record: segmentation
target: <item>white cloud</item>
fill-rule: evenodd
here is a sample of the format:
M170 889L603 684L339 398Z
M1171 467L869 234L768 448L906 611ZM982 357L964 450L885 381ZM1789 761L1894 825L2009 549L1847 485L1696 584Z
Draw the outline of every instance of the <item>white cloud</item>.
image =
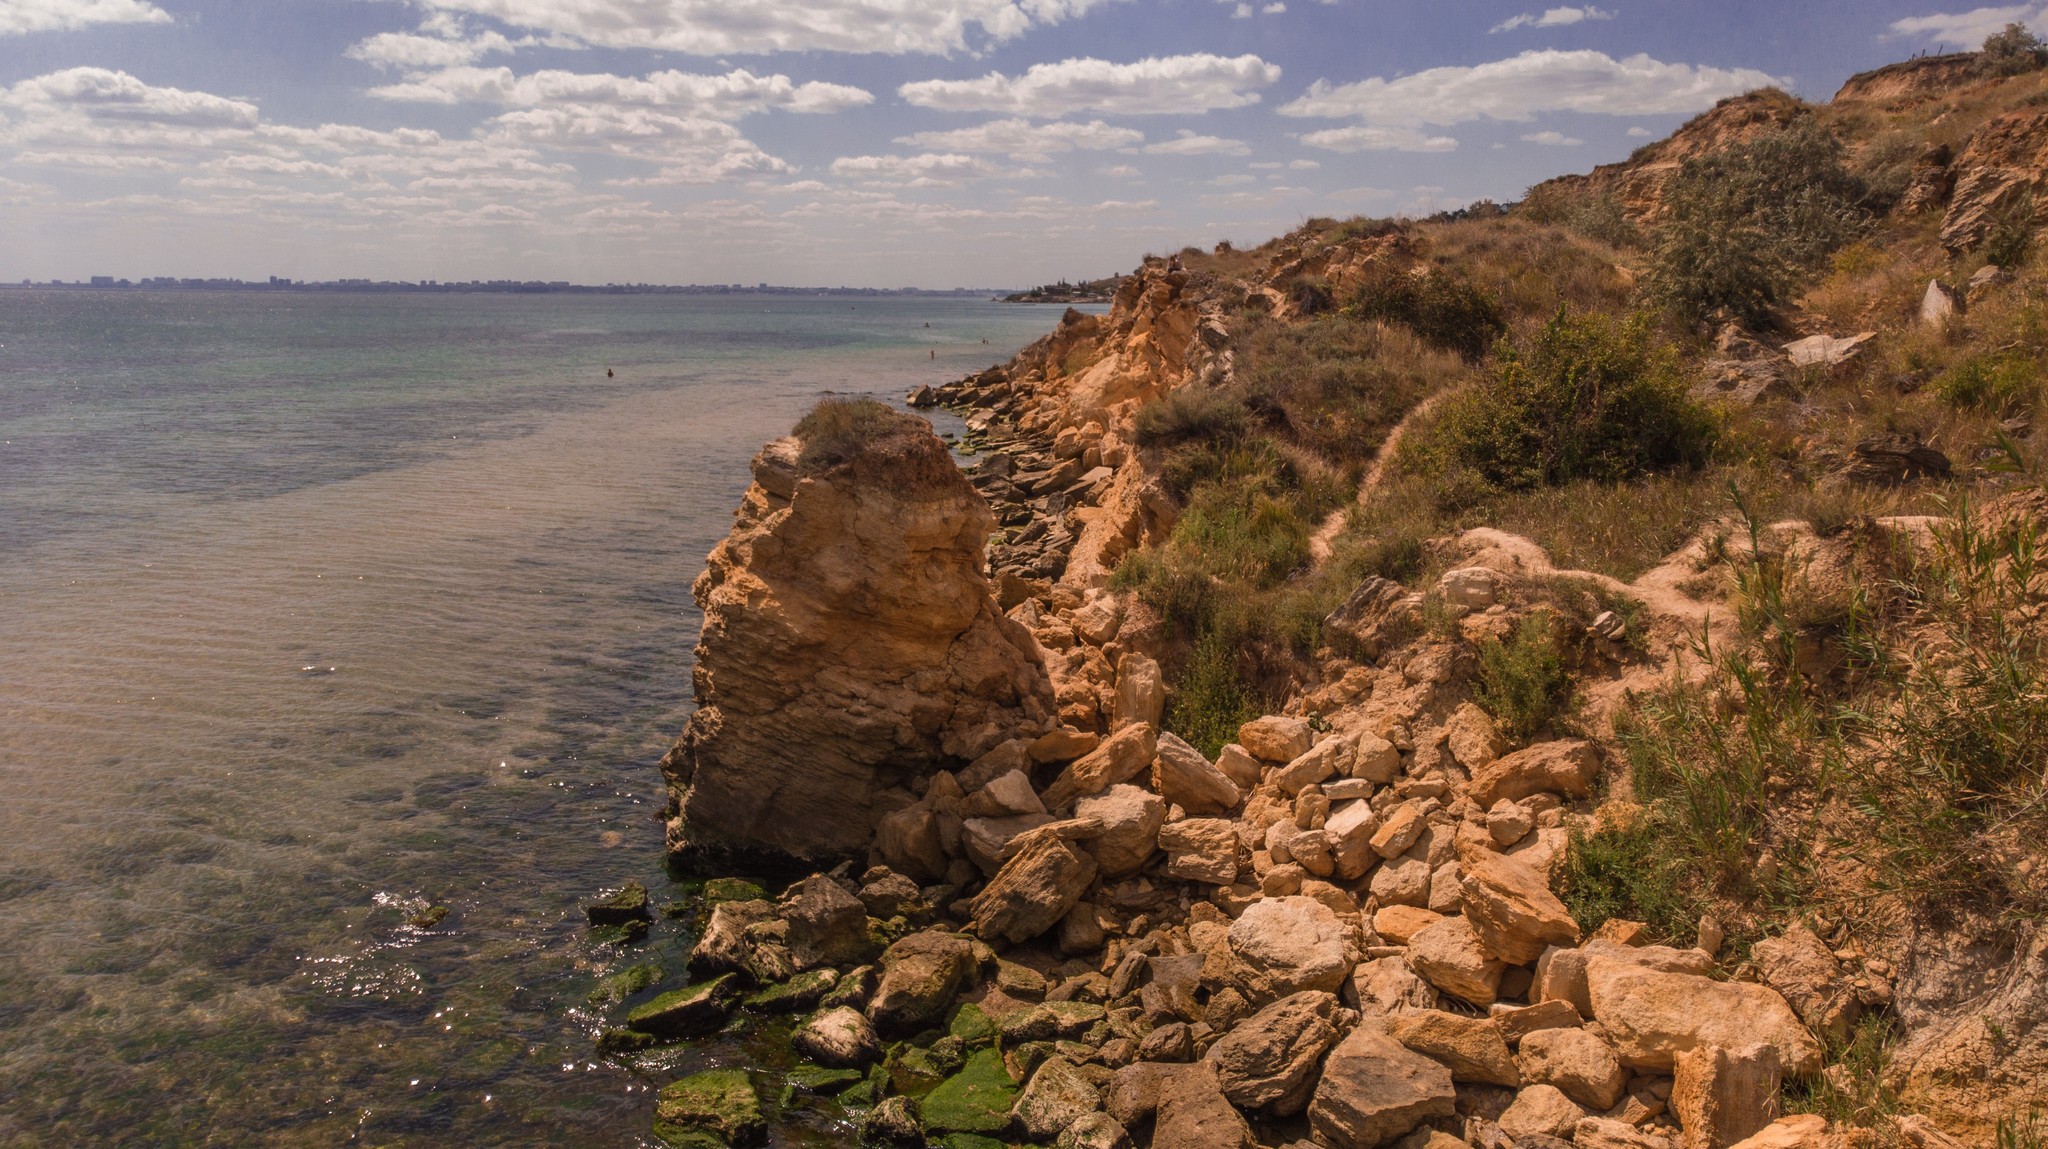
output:
M411 76L405 82L371 89L371 95L391 100L445 103L479 102L524 107L569 103L679 109L717 118L732 118L773 108L795 112L833 112L870 103L874 96L862 89L817 81L798 85L785 75L757 76L743 69L715 76L669 70L638 78L550 69L518 77L507 67L458 66Z
M833 174L857 180L865 184L910 187L956 186L964 182L1010 174L984 159L959 153L926 153L912 156L883 156L875 155L844 157L834 160L831 166Z
M1034 65L1022 75L1013 77L993 72L977 79L924 81L902 84L898 93L911 104L957 111L988 111L1044 119L1086 110L1118 115L1181 114L1249 106L1259 101L1258 89L1278 81L1282 70L1252 54L1229 58L1207 54L1144 59L1124 65L1087 57Z
M1974 49L1990 36L2013 22L2025 24L2039 32L2048 27L2048 5L2033 3L2006 6L1982 7L1960 13L1943 13L1897 20L1890 25L1891 35L1916 38Z
M1142 154L1188 156L1211 155L1245 155L1250 153L1250 147L1242 141L1197 133L1190 130L1180 130L1175 139L1157 142L1138 149Z
M1320 162L1306 159L1297 159L1285 163L1277 161L1266 161L1254 162L1248 165L1252 170L1277 171L1284 169L1302 171L1319 170L1322 166Z
M260 115L254 103L174 88L153 87L126 73L91 67L77 67L18 82L0 96L0 105L47 113L61 110L99 123L123 123L177 125L193 128L247 127L255 125Z
M1300 138L1303 145L1343 153L1352 153L1365 151L1444 152L1455 150L1459 144L1454 138L1429 135L1414 128L1378 125L1365 125L1306 133Z
M158 6L145 0L0 0L0 36L47 31L72 31L95 25L133 23L161 24L171 22L171 16Z
M1493 27L1490 32L1497 33L1525 28L1545 28L1569 26L1588 21L1614 19L1615 13L1589 5L1581 7L1564 6L1550 8L1540 14L1524 14L1513 17Z
M476 63L487 55L509 53L535 42L530 38L514 41L495 31L487 31L474 36L464 36L459 27L447 29L440 35L413 33L381 33L367 38L347 48L346 56L382 67L414 69L445 68Z
M1274 0L1274 2L1265 4L1260 10L1261 14L1272 15L1282 14L1287 11L1286 4L1280 0Z
M1546 130L1540 132L1522 135L1520 139L1524 142L1546 146L1567 147L1575 147L1584 145L1584 140L1567 136L1555 130Z
M1642 139L1651 137L1655 134L1649 129L1641 126L1633 126L1627 130L1626 135L1630 138Z
M1540 112L1563 111L1615 115L1676 114L1704 111L1720 99L1783 81L1757 70L1662 63L1642 53L1619 60L1594 50L1543 50L1475 66L1441 67L1394 79L1376 78L1336 86L1320 80L1302 97L1278 109L1284 115L1360 119L1374 124L1456 124L1480 120L1527 121Z
M1128 164L1110 166L1099 169L1099 174L1112 178L1125 179L1139 179L1144 174L1137 168Z
M656 49L706 56L798 51L952 54L983 43L1009 40L1032 28L1081 16L1103 0L703 0L421 0L429 9L491 17L511 26L545 32L591 45L636 50Z
M1007 118L960 129L922 132L896 138L896 143L936 151L1004 154L1027 161L1044 162L1053 154L1078 150L1099 151L1130 147L1144 142L1144 133L1131 129L1116 127L1099 120L1087 122L1057 122L1035 125L1025 119Z

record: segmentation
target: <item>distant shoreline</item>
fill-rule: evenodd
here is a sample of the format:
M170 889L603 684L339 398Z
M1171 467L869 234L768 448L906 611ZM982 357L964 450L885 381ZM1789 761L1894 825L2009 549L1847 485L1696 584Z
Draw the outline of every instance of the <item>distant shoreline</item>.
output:
M749 286L733 285L668 285L634 284L580 285L563 282L514 281L424 282L385 281L257 282L234 280L158 280L88 283L84 282L0 283L0 291L33 291L133 293L150 291L331 294L529 294L791 296L807 297L828 296L892 298L971 298L1002 299L1012 291L1004 288L967 288L949 289Z

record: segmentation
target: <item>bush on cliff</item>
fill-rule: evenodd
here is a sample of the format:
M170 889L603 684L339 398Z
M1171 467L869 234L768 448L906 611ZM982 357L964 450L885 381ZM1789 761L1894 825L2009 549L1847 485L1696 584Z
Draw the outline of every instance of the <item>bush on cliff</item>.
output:
M806 471L819 471L842 465L862 456L894 453L931 437L930 425L920 418L893 409L873 398L827 398L821 401L798 422L793 432L802 442L798 463Z
M1456 274L1438 267L1419 275L1391 271L1367 283L1358 293L1351 310L1359 317L1403 324L1434 346L1473 360L1479 359L1507 329L1498 301Z
M2022 23L2014 22L2006 25L2001 31L1990 36L1983 43L1977 66L1984 75L1998 77L2016 76L2048 66L2048 46Z
M1669 215L1659 233L1647 286L1651 295L1687 322L1702 322L1724 312L1750 326L1764 327L1797 286L1824 265L1828 255L1860 234L1868 225L1865 187L1844 165L1842 145L1828 129L1810 119L1686 161L1664 195Z
M1427 470L1471 472L1498 490L1527 490L1585 479L1610 483L1706 463L1715 439L1715 420L1689 396L1674 351L1653 339L1646 319L1618 322L1600 315L1571 316L1561 310L1525 349L1506 349L1495 369L1478 386L1448 401L1429 438L1418 450Z

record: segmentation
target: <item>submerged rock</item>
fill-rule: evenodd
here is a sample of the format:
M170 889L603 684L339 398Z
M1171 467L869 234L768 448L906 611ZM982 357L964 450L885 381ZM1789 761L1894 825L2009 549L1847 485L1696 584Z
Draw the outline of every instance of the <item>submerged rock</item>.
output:
M649 895L645 886L636 881L629 881L617 892L585 907L589 923L594 926L623 925L629 922L651 920L653 916L649 904Z

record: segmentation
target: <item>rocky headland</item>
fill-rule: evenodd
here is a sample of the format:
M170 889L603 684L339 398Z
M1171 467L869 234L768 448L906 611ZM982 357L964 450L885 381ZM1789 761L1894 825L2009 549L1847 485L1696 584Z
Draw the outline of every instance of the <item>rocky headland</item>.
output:
M1270 1149L1772 1149L2039 1144L2048 1050L2048 935L2039 928L2041 745L2042 588L2030 547L2042 499L2019 406L1983 418L1942 388L1976 354L2022 356L2031 272L1979 255L2048 178L2041 72L1989 76L1971 54L1857 76L1828 107L1769 91L1727 103L1624 164L1540 186L1524 206L1419 223L1317 221L1264 247L1151 259L1119 284L1108 316L1076 313L1008 364L911 398L966 417L966 470L924 422L871 401L829 403L759 455L733 530L694 589L705 614L694 717L667 759L670 849L682 865L781 878L714 881L676 911L697 929L686 986L635 985L601 1046L627 1058L731 1026L781 1026L796 1065L704 1069L662 1089L654 1129L673 1145L760 1145L779 1112L826 1112L864 1146ZM1738 301L1662 326L1572 328L1568 312L1652 308L1686 206L1687 182L1718 155L1819 132L1847 157L1861 229L1758 322ZM1469 412L1590 345L1629 394L1622 469L1567 471L1529 427L1526 458L1500 471ZM1888 819L1914 802L1927 820L1979 806L1992 815L1946 840L1972 877ZM1677 524L1653 493L1709 475L1736 504ZM1622 542L1570 533L1641 497ZM1209 562L1263 538L1285 544L1268 566ZM1660 419L1716 447L1632 439ZM1763 481L1800 493L1778 518L1757 513ZM1341 359L1352 373L1311 393L1274 379L1321 378ZM1965 798L1932 787L1940 771L1972 771Z

